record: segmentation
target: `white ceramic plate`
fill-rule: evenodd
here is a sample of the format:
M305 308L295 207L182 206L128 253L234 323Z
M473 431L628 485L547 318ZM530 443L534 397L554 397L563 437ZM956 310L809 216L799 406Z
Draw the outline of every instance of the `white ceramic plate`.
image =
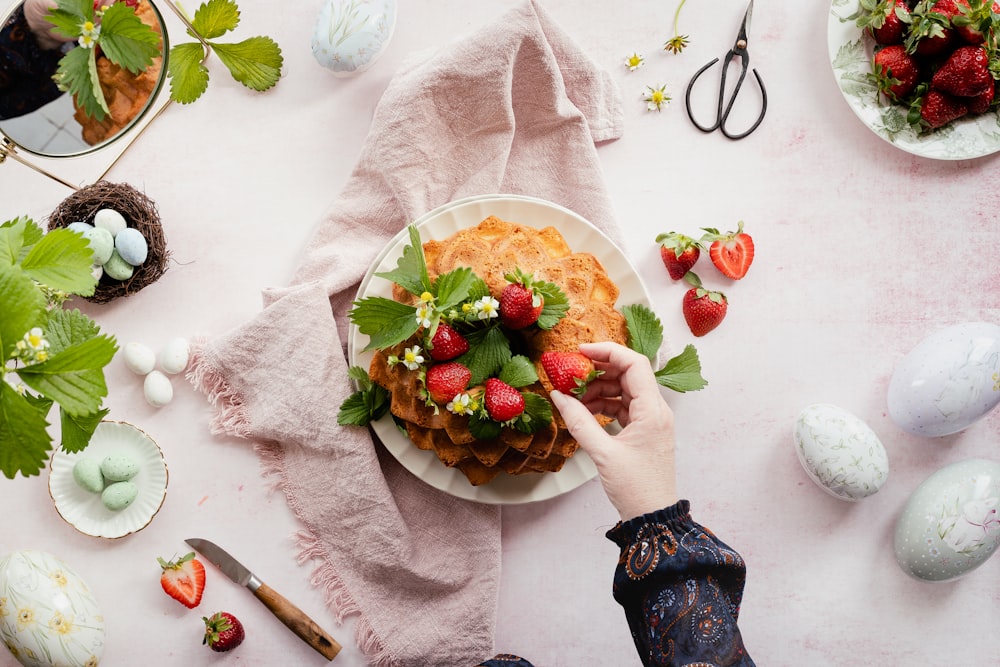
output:
M907 108L888 102L867 79L874 51L874 41L847 18L855 12L858 5L857 0L832 0L828 22L828 50L835 78L847 103L857 116L878 136L902 150L923 157L946 160L970 159L991 154L1000 150L1000 117L995 111L956 121L934 132L917 134L906 121Z
M95 537L118 538L137 532L150 523L164 501L168 480L167 468L160 448L146 433L126 422L104 421L97 427L89 445L82 452L68 453L60 449L56 450L50 461L49 490L57 511L64 520L82 533ZM126 455L138 465L139 471L131 481L138 487L138 495L131 505L120 511L111 511L105 507L99 494L90 492L79 486L73 478L74 463L83 458L91 458L99 462L112 453Z
M515 195L485 195L458 200L438 208L415 221L423 241L446 238L461 229L476 225L491 214L506 220L540 228L551 226L559 230L575 252L591 252L598 259L621 290L617 306L640 303L652 309L651 300L637 272L620 250L602 232L576 213L545 200ZM433 452L420 450L396 426L389 414L372 425L379 438L403 466L432 486L458 497L485 503L513 504L545 500L572 490L596 476L596 469L586 453L579 449L557 473L513 475L502 473L486 485L472 486L460 471L443 465ZM391 282L374 276L375 272L392 271L408 242L408 232L404 229L392 239L380 253L361 282L357 298L380 296L391 298ZM363 350L369 339L351 325L348 334L349 363L368 370L373 354Z

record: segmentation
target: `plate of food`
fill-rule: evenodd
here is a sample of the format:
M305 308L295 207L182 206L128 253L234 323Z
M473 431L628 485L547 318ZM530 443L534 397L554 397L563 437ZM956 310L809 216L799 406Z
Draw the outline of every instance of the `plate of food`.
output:
M54 452L50 460L49 492L58 514L78 531L91 536L114 539L140 531L150 523L159 510L165 498L168 481L167 467L160 448L150 436L130 423L118 421L103 421L96 428L89 445L80 452L69 453L60 449Z
M856 23L860 0L832 0L828 20L828 46L830 61L836 81L850 108L867 127L879 137L900 149L918 156L944 160L962 160L985 156L1000 151L1000 118L994 106L983 112L974 112L972 98L948 99L947 111L935 112L934 124L943 123L939 128L927 128L929 115L925 116L921 126L912 124L908 118L911 103L918 97L923 99L915 106L918 113L926 104L932 90L936 96L941 94L930 81L931 74L946 63L951 52L961 45L970 46L956 34L949 42L948 50L933 56L928 55L926 64L917 54L917 70L921 73L913 82L914 88L901 96L898 102L891 102L872 79L873 61L876 51L887 45L876 41L870 30L863 29ZM954 120L944 120L963 106L967 110ZM935 108L943 108L947 105L935 103ZM952 111L953 102L957 109Z
M512 195L484 195L458 200L427 213L397 235L379 253L360 284L348 336L349 365L368 372L373 383L390 389L392 411L370 423L377 437L405 468L432 486L458 497L486 503L509 504L546 500L576 488L596 475L595 466L563 427L546 397L552 386L545 373L534 371L544 350L573 350L585 340L627 340L627 326L619 308L633 303L652 310L651 299L636 270L616 245L590 222L566 208L541 199ZM535 322L513 330L489 318L500 303L494 299L515 274L531 275L544 294L544 308ZM522 414L497 416L501 424L472 417L493 409L483 387L489 388L493 374L512 384L524 398ZM366 299L404 312L398 320L405 330L385 345L393 325L367 326L357 312ZM448 389L445 396L431 403L442 369L457 361L473 369L462 380L462 391ZM406 269L423 263L433 280L435 295L407 282ZM465 280L462 271L470 271L471 293L449 306L445 286ZM448 357L443 332L456 330L473 342ZM433 328L410 324L425 303L435 314ZM482 370L496 358L498 370ZM604 426L614 432L618 425L608 419ZM495 351L495 341L506 350L505 356ZM414 239L422 250L414 253ZM527 360L517 367L518 357Z

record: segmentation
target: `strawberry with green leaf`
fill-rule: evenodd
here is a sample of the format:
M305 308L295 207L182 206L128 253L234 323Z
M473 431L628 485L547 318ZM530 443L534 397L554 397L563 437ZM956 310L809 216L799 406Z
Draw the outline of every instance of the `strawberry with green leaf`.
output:
M434 364L427 369L424 384L430 400L436 405L445 405L466 389L472 376L471 371L461 363L454 361L450 361L442 363Z
M487 413L492 420L502 423L511 422L523 414L525 409L525 401L520 391L498 378L491 378L486 381L483 400Z
M238 647L245 640L245 631L243 625L233 614L224 611L215 613L210 617L203 617L205 628L203 643L216 652L228 652Z
M693 287L686 292L683 298L682 309L684 318L692 334L697 337L703 336L718 327L726 316L728 305L728 301L725 295L718 291L709 290L704 287L696 274L689 272L685 278Z
M504 288L499 299L500 307L500 317L503 324L511 329L522 329L537 322L543 308L543 296L535 287L535 282L530 274L523 274L519 268L515 272L505 275L508 283Z
M680 280L695 264L699 258L702 247L700 243L691 237L675 232L661 233L654 239L660 246L661 258L672 280Z
M872 70L868 78L875 84L879 91L892 101L901 101L912 93L916 88L920 80L920 70L916 59L901 45L891 45L878 50L873 57Z
M540 362L542 367L554 389L566 394L581 396L585 393L589 383L601 375L602 371L596 370L591 360L580 352L572 351L548 351L541 353Z

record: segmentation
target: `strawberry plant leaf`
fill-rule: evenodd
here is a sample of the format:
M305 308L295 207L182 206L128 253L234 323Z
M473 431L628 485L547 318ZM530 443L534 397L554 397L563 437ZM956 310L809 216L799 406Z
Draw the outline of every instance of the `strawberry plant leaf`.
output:
M170 98L175 102L186 104L193 102L201 96L207 88L209 80L209 72L203 63L205 54L201 43L185 43L172 47L169 54L167 74L170 80Z
M59 88L66 91L72 95L77 106L82 107L85 113L99 121L110 113L99 82L96 64L96 51L92 48L73 48L60 59L58 68L54 78Z
M271 38L264 36L255 36L234 44L226 44L212 43L212 49L230 72L234 79L247 87L256 91L264 91L274 86L279 79L283 60L280 48Z
M550 424L552 420L552 407L548 400L541 396L530 391L521 392L525 402L525 409L521 416L514 422L514 428L520 432L529 434L534 433Z
M664 367L655 372L656 380L660 385L681 393L700 390L708 384L701 374L701 363L694 345L688 344L680 354L670 359Z
M22 216L0 224L0 264L13 265L20 262L31 246L38 242L44 234L41 228L30 218L26 216Z
M161 39L159 34L137 16L134 10L123 2L115 2L103 14L100 25L100 46L105 55L114 63L137 75L152 63L153 58L161 54Z
M44 315L47 303L44 296L30 278L14 267L0 265L0 339L0 366L10 357L16 344Z
M45 19L55 27L57 33L67 38L78 37L82 31L82 25L85 21L92 20L94 15L93 3L86 0L58 0L57 6L49 11Z
M493 439L499 436L502 428L501 424L490 419L488 417L477 414L469 417L468 426L470 432L476 440L484 441Z
M97 323L78 310L55 309L50 311L48 320L44 327L45 338L50 344L49 355L54 355L74 345L91 339L100 335L101 331Z
M361 367L355 366L348 369L348 376L358 384L359 390L351 395L341 404L337 418L338 424L364 426L381 418L389 408L391 396L387 390L371 381L367 372Z
M469 384L473 386L482 383L488 378L496 375L512 356L509 340L497 326L492 326L485 329L474 331L467 336L467 340L470 346L470 350L456 360L468 368L472 374Z
M438 276L434 283L433 290L437 300L436 306L439 310L444 311L460 303L468 298L471 289L478 279L468 267L462 267Z
M59 403L62 408L72 415L89 415L99 410L102 398L108 394L102 367L109 363L117 349L113 339L105 336L98 336L65 348L57 354L52 354L47 361L19 368L18 374L23 383L38 393Z
M533 363L525 355L518 355L512 357L502 365L498 378L513 387L518 388L530 385L538 381L538 376Z
M87 447L94 432L105 416L109 413L109 409L103 409L89 415L72 415L60 408L61 438L61 446L66 452L73 453L82 451Z
M568 311L569 305L567 297L558 286L550 282L536 282L534 286L537 292L543 294L543 307L537 321L537 326L542 329L548 330L554 327L565 315Z
M632 304L621 307L621 312L625 318L628 335L628 344L630 348L644 355L649 359L651 364L655 364L658 353L663 341L663 328L659 319L653 311L643 304Z
M208 0L196 10L192 24L196 31L205 39L213 39L219 37L228 32L236 29L240 20L240 14L237 4L231 0Z
M33 279L53 289L86 296L93 294L97 281L92 273L93 253L88 242L82 235L64 228L51 230L34 244L22 260L22 270Z
M394 282L412 294L419 296L424 292L430 292L432 288L427 269L419 234L414 225L408 225L410 243L404 247L402 255L398 258L396 268L387 272L380 272L374 275Z
M371 337L366 350L392 347L413 335L419 327L413 307L382 297L369 297L354 303L355 307L349 313L350 320L358 326L360 332Z
M12 479L19 472L26 477L38 474L44 466L51 448L51 438L47 431L48 423L45 417L51 405L51 401L21 394L7 382L0 380L0 470L8 479Z

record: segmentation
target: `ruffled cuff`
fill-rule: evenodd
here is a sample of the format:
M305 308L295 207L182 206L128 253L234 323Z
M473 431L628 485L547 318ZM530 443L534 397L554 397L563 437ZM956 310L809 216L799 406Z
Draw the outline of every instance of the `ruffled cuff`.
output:
M635 540L641 529L653 523L667 526L676 534L682 534L693 527L693 521L690 515L690 504L688 500L682 499L673 505L623 522L619 522L606 533L606 537L624 549Z

